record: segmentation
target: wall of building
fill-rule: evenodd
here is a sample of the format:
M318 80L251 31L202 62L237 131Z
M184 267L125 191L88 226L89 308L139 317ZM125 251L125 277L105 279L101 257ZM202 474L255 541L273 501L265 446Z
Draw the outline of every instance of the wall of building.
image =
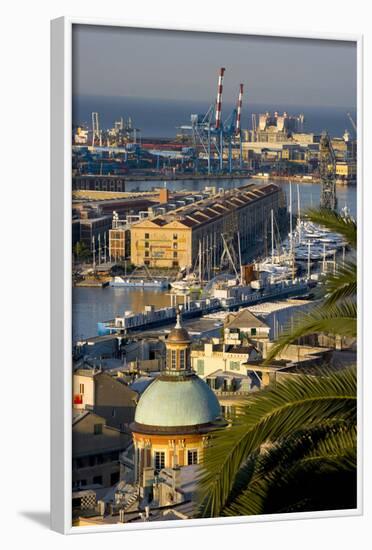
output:
M119 453L126 449L131 440L129 435L113 428L105 426L105 419L93 413L88 413L80 420L73 424L72 433L72 482L74 488L81 487L85 487L94 484L98 484L104 487L109 487L118 481L120 476ZM96 426L101 426L99 433L96 433Z
M247 367L246 364L249 357L248 353L232 353L220 351L212 351L213 344L206 344L203 351L191 350L191 366L200 377L204 379L213 373L219 370L234 372L245 375L247 371Z
M95 377L95 399L94 412L99 415L105 418L107 425L123 430L129 429L129 425L134 419L135 408L138 398L137 393L132 390L124 383L105 373L101 373Z
M98 175L83 175L79 176L74 176L72 179L72 190L85 190L108 191L125 192L125 178L121 176L114 176L106 175L102 176Z
M109 256L112 261L117 261L124 260L130 257L130 229L122 228L109 229Z
M88 406L94 407L95 401L94 380L93 376L88 376L74 373L73 378L73 404L74 408L80 409L84 409Z
M176 221L160 227L148 220L135 224L131 227L131 260L133 264L138 266L146 264L150 267L159 268L185 267L191 265L191 229Z
M73 377L73 400L74 408L79 409L91 408L96 414L104 418L106 425L115 427L121 430L127 429L129 425L134 419L134 413L138 397L137 393L129 388L126 384L108 374L103 372L93 375L95 376L75 373Z
M158 435L133 433L133 438L135 449L135 471L138 478L145 467L155 469L155 456L157 452L164 453L164 467L168 468L176 465L180 466L184 466L188 465L188 452L197 451L197 464L203 461L205 444L207 444L207 437L201 434L179 435L175 434L169 435Z
M90 250L92 246L92 238L95 237L95 247L98 252L99 245L99 238L102 251L104 246L104 236L106 233L107 245L108 243L108 233L112 222L111 217L107 216L97 218L89 219L80 219L80 241L85 243Z
M260 188L248 186L218 196L195 204L191 209L180 209L172 215L179 219L163 218L147 219L131 226L131 260L134 265L142 265L146 263L151 267L193 267L198 257L200 246L202 251L203 261L206 261L207 251L215 256L215 260L218 264L223 248L222 234L239 234L242 253L246 252L257 245L257 237L262 236L267 228L267 221L272 209L276 215L283 202L280 188L272 184Z

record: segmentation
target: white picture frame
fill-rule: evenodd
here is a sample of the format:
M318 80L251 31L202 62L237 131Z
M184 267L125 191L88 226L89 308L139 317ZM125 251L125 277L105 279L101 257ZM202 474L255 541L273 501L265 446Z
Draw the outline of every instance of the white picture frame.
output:
M72 378L71 350L72 346L71 239L71 138L72 116L71 108L72 92L72 25L92 25L136 28L137 25L128 25L125 20L117 20L89 18L61 17L51 22L51 178L51 417L51 528L65 534L146 529L287 520L361 515L362 511L363 489L362 466L362 435L359 429L358 442L358 507L354 510L282 514L248 517L184 520L168 522L105 525L97 527L73 527L71 509L71 434L72 412L71 408ZM351 41L357 44L357 115L358 137L357 180L358 222L361 222L363 153L362 133L363 129L362 65L363 37L359 34L277 32L272 29L263 30L240 26L229 28L197 26L144 26L139 22L138 27L161 30L225 33L277 37ZM363 426L362 411L362 356L361 325L363 317L362 300L362 232L358 231L358 396L358 426Z

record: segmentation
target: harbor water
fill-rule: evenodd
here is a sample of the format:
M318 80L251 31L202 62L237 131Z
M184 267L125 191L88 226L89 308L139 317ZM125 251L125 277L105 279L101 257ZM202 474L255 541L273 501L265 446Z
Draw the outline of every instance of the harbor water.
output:
M121 288L107 287L105 288L74 288L72 293L73 301L72 313L73 319L73 340L95 336L97 333L97 322L111 319L118 315L122 316L125 311L139 312L144 310L145 305L153 305L157 308L171 306L169 290L160 290L136 288Z
M134 288L73 288L73 305L72 309L73 321L73 341L97 335L97 322L108 320L127 311L139 312L144 310L145 305L153 305L158 308L170 305L170 299L169 290L161 290ZM183 189L199 191L207 186L216 186L217 189L222 187L226 189L240 186L249 183L261 184L266 183L256 179L220 179L216 180L199 180L167 181L167 187L171 190L179 190ZM299 185L300 200L302 213L309 207L315 207L319 206L320 190L320 184L307 183ZM346 204L349 208L352 216L356 217L357 212L356 187L337 186L338 207L342 208ZM159 182L144 181L146 182L130 182L128 191L152 189L159 186ZM297 186L292 184L293 213L297 214ZM289 203L289 182L276 180L275 183L280 185L285 192Z

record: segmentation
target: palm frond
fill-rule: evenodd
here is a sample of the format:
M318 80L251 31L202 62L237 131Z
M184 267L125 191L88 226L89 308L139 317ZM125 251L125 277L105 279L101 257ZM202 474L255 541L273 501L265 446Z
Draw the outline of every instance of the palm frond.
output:
M355 262L348 262L338 268L336 273L328 276L325 282L325 297L324 306L332 305L339 301L354 297L356 297L357 291L357 267Z
M342 217L339 213L326 209L317 210L311 209L306 212L307 217L313 222L325 227L331 231L342 235L352 248L356 248L357 244L357 227L355 222L351 219Z
M298 432L274 445L256 458L256 463L249 484L228 502L221 512L222 515L255 515L265 513L296 511L303 511L304 507L311 507L312 497L307 481L313 482L315 476L321 474L322 476L356 471L356 425L349 426L338 422L319 426L313 429ZM323 506L327 509L328 494L323 494ZM348 500L348 507L352 507L354 496L353 491ZM296 483L299 479L303 480L299 488Z
M343 303L322 304L315 307L308 313L303 313L297 317L293 330L289 330L279 337L278 341L270 350L264 362L267 365L290 344L301 338L312 334L321 333L335 334L340 336L355 337L357 333L357 307L355 301L345 299Z
M238 473L251 454L259 450L262 444L275 441L281 438L287 437L295 431L305 427L314 427L324 420L329 420L336 417L341 421L355 421L356 413L356 376L355 369L346 369L339 373L323 377L300 376L278 383L275 389L252 396L242 408L234 425L216 434L212 439L211 446L207 449L204 470L199 486L199 514L205 517L218 516L228 500Z

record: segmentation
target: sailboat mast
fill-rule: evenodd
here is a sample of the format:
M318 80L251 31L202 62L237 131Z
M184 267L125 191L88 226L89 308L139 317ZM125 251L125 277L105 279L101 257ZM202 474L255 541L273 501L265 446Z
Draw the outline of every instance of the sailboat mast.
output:
M95 241L95 237L93 234L92 238L92 242L93 258L93 270L95 273L96 269L96 256Z
M322 269L323 267L323 273L327 272L326 271L326 246L324 242L323 245L323 264Z
M273 213L273 209L271 209L271 254L272 264L274 264L274 222Z
M237 234L238 242L238 246L239 260L240 284L244 284L242 282L243 279L242 274L242 265L241 248L240 237L240 233L239 230Z
M289 182L289 202L290 222L290 251L291 257L293 254L293 226L292 207L292 184L293 183Z
M201 240L199 240L199 274L200 284L202 281L202 247Z
M297 184L297 198L298 206L297 204L298 222L298 229L299 241L300 243L302 239L301 224L301 210L300 199L299 184Z
M292 280L294 280L295 271L294 266L294 261L293 240L293 206L292 187L292 183L290 180L289 185L289 198L290 226L290 236L289 234L290 242L290 258L292 269Z

